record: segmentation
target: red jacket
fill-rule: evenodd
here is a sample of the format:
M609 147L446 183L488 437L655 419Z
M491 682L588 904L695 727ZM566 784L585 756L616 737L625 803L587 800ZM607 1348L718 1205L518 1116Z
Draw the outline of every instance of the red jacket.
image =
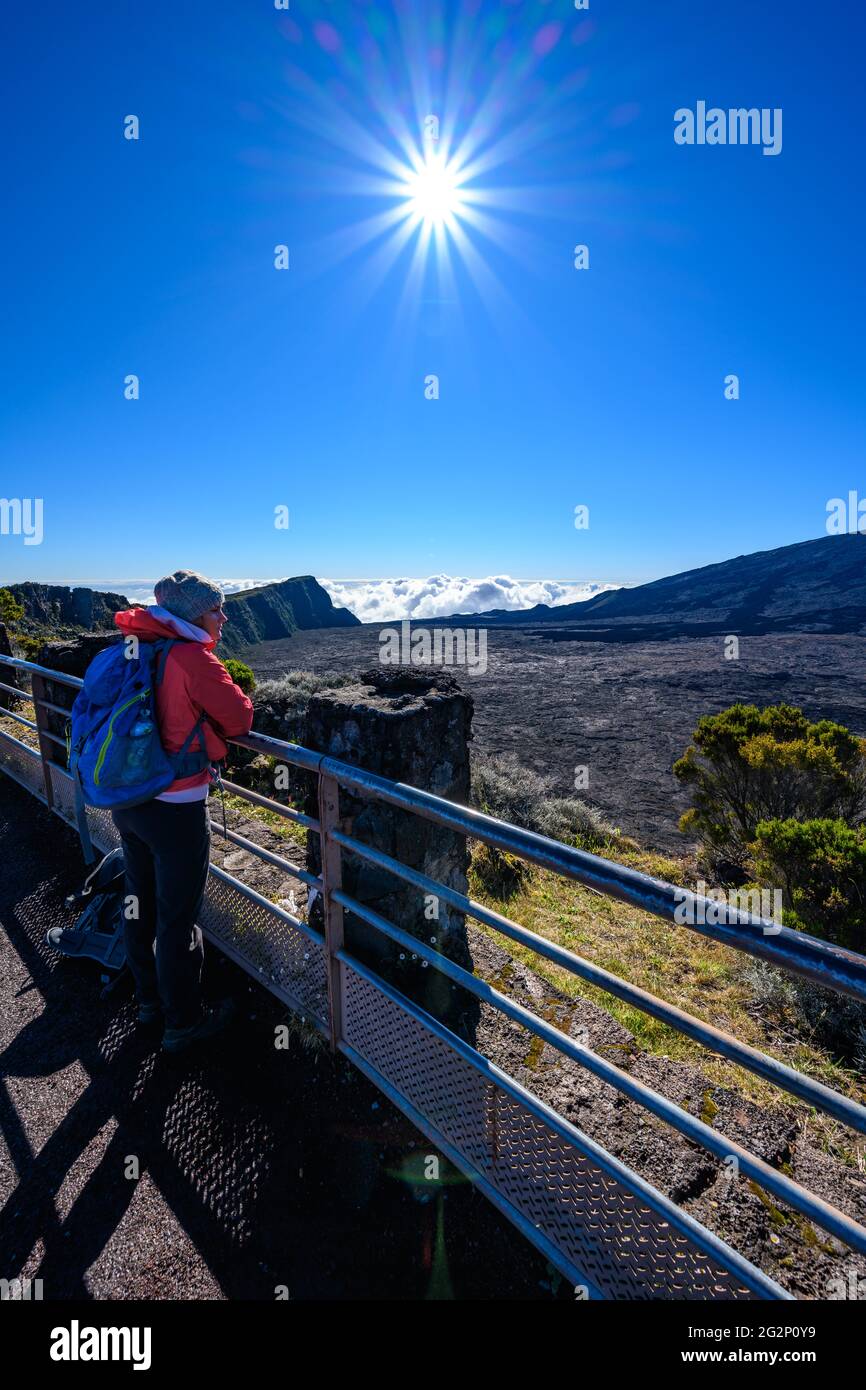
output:
M213 653L214 640L179 640L168 652L161 684L157 687L156 712L163 746L169 754L179 751L203 711L207 718L204 726L206 751L214 762L226 757L227 746L223 736L233 737L249 733L253 718L253 703L233 681L225 666ZM115 623L124 635L136 635L141 641L186 637L190 627L164 612L162 618L142 606L115 613ZM211 780L210 771L206 768L192 776L175 780L165 791L174 792L205 784ZM200 738L195 739L191 752L200 749Z

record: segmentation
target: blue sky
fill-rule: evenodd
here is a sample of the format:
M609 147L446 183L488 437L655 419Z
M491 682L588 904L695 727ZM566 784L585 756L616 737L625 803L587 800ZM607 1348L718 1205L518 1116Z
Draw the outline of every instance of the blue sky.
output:
M839 0L709 4L592 0L586 12L563 0L516 3L305 3L118 3L96 9L49 2L6 17L9 68L1 91L5 205L0 496L44 498L43 544L0 534L0 580L141 584L180 565L247 581L308 572L332 578L450 575L635 583L719 559L822 535L827 499L866 487L864 461L863 12ZM478 171L467 187L486 219L419 249L423 226L396 252L386 232L364 242L362 226L406 203L387 189L409 141L422 150L424 115L438 115L452 152ZM674 111L697 104L783 108L783 151L674 144ZM590 246L590 270L574 270L572 248ZM726 374L740 375L740 400L724 400ZM140 400L123 399L126 374L140 376ZM140 117L140 140L123 139L124 116ZM274 269L275 245L289 245L290 269ZM577 504L590 507L587 531L572 524ZM289 530L273 527L277 505L289 507ZM424 399L428 375L439 376L439 400Z

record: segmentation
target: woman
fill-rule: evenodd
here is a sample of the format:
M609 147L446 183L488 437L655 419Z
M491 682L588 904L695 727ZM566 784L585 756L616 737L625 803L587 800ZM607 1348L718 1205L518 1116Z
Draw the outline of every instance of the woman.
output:
M203 1008L200 984L203 961L202 936L196 922L202 903L209 865L210 835L207 800L212 774L208 766L198 773L175 780L165 792L142 805L111 812L123 844L127 894L137 906L137 916L128 917L124 926L127 957L135 982L140 1024L164 1023L163 1049L174 1054L223 1030L231 1021L235 1008L229 999L209 1009ZM194 571L179 569L154 585L156 604L117 612L114 622L123 634L147 642L165 638L180 639L169 650L156 696L156 713L163 747L171 754L180 750L198 719L203 715L204 752L211 761L223 760L228 750L224 738L249 733L254 707L213 652L226 620L221 587ZM198 736L191 751L202 749Z

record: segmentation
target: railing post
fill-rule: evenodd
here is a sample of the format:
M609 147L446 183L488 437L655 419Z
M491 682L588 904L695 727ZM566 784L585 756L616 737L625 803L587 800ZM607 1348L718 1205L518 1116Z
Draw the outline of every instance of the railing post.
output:
M342 967L335 954L343 947L344 935L343 908L333 900L333 893L342 889L342 863L340 846L331 840L329 832L340 825L339 798L339 785L334 778L320 772L318 780L318 794L321 856L322 900L327 968L331 1045L333 1052L342 1038Z
M52 810L54 804L53 787L50 769L50 755L52 748L52 741L45 736L48 726L48 713L41 701L46 700L45 678L31 672L31 687L40 751L47 806Z

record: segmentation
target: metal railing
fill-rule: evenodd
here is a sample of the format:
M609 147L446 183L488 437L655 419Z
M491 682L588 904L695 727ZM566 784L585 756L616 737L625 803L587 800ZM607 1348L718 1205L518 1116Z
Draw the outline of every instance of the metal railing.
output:
M346 949L344 913L360 920L686 1137L723 1161L851 1248L866 1254L866 1229L779 1170L342 890L342 855L347 852L469 916L860 1132L866 1134L866 1106L669 1004L345 832L341 819L340 790L380 801L496 848L866 1003L866 958L737 909L694 896L642 873L293 744L254 732L230 742L315 775L318 785L318 818L226 780L230 792L320 835L322 872L314 875L230 829L227 839L322 894L323 935L212 863L200 926L210 940L322 1033L390 1098L573 1283L593 1298L791 1298L781 1286ZM0 728L0 767L74 825L71 776L57 757L66 740L48 728L48 714L66 717L69 710L46 696L47 681L78 689L81 679L2 655L0 662L30 675L36 722L8 710L0 711L37 735L39 751ZM87 810L93 841L105 850L119 841L109 814ZM684 925L674 913L684 900L695 909ZM26 700L26 693L0 681L0 690ZM711 905L721 923L707 926L705 909Z

